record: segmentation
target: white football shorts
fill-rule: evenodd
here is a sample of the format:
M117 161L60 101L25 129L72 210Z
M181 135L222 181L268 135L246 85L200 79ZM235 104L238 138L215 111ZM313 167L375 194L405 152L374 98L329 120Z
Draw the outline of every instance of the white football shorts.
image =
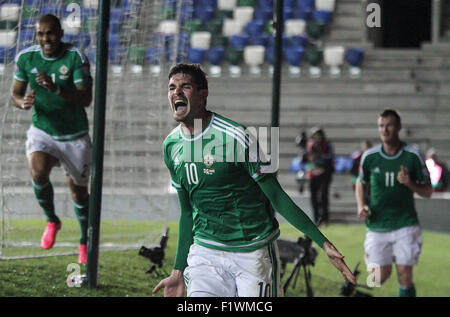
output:
M397 230L382 233L369 231L366 234L364 245L365 253L365 261L367 266L370 267L374 265L383 266L390 265L394 262L399 265L407 265L412 266L418 264L418 260L422 247L422 236L421 227L417 225L405 227Z
M56 141L49 135L43 131L31 125L27 132L26 149L26 155L28 156L32 153L37 151L44 152L51 155L59 160L59 164L66 175L70 176L74 183L79 186L87 186L89 181L89 177L91 161L91 154L92 146L90 138L88 134L78 139L71 141Z
M215 250L201 246L195 243L191 245L188 257L188 267L184 270L184 275L187 287L187 297L275 297L283 296L280 280L280 265L278 248L276 242L252 252L231 252Z

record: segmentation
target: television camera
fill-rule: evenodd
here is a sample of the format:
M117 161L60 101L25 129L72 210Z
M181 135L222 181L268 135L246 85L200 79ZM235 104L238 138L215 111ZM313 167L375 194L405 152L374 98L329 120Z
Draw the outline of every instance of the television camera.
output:
M304 275L307 295L309 298L314 296L311 284L311 277L310 266L314 266L316 258L318 254L317 250L312 245L312 240L308 237L300 237L297 241L293 241L284 239L278 239L277 242L280 255L281 267L281 276L283 277L288 262L294 264L292 269L283 285L283 290L285 294L290 284L293 280L293 284L292 288L295 288L299 273L301 268L303 268Z

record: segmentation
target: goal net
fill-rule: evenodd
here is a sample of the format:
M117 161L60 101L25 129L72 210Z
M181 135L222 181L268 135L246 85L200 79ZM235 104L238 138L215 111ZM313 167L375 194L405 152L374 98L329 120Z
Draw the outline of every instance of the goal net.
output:
M172 201L169 194L169 177L163 161L162 142L175 125L169 110L167 98L167 71L174 63L185 59L185 39L181 19L189 19L181 9L178 1L111 0L109 38L109 65L107 89L103 184L100 236L100 251L128 249L157 244L161 236L167 230L168 212ZM34 195L25 152L25 142L26 132L31 123L31 111L23 111L14 107L9 99L14 69L14 58L21 49L35 44L35 25L39 16L50 13L60 17L64 31L63 42L71 42L81 49L91 62L91 74L95 79L96 42L98 19L98 1L94 0L18 0L0 1L0 93L2 122L0 132L0 178L1 228L0 259L22 258L77 254L80 232L64 172L56 166L49 175L55 191L55 210L63 225L51 250L40 249L40 240L46 224L46 218ZM92 138L93 104L87 109Z

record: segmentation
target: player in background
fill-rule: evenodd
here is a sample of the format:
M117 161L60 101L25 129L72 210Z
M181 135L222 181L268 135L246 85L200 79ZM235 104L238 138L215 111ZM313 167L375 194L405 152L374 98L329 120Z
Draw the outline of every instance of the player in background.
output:
M366 264L373 277L381 284L390 276L392 269L392 263L395 263L398 277L399 289L398 296L405 297L413 297L417 295L413 281L413 266L418 264L418 260L422 245L422 236L414 201L414 193L426 198L431 197L433 191L431 186L428 172L421 156L416 148L400 140L401 120L397 112L391 109L386 109L378 116L378 128L381 144L375 146L365 152L361 158L359 178L356 183L357 214L360 220L365 221L368 230L366 234L364 245ZM364 201L365 189L369 189L369 202Z
M356 283L355 278L343 260L343 256L323 235L309 218L284 192L273 173L264 173L266 166L256 159L250 149L253 140L244 133L245 127L216 113L207 110L208 85L206 75L198 64L177 64L169 72L168 97L175 121L180 123L164 141L164 159L170 173L173 187L177 190L181 211L179 222L179 235L176 257L172 273L155 287L153 293L164 287L164 296L184 296L186 281L188 297L235 297L282 296L279 272L280 265L276 240L280 233L271 205L293 225L307 235L323 249L331 262L347 280Z
M88 60L77 48L61 41L64 34L59 19L53 15L42 15L36 25L36 39L38 44L20 51L16 58L16 68L12 88L11 99L16 107L23 110L32 109L32 123L27 133L26 152L35 195L47 218L47 224L41 240L41 248L46 249L52 248L57 233L61 228L61 222L55 212L53 187L50 181L50 174L54 166L60 165L67 176L68 185L74 202L74 208L81 230L78 263L87 263L87 238L88 206L89 196L87 187L89 178L91 153L91 144L87 117L85 109L92 102L92 79ZM26 92L28 84L32 92Z

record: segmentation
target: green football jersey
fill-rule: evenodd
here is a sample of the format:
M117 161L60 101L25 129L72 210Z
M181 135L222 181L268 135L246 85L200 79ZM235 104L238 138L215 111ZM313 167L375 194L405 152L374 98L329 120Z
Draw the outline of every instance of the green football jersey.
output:
M39 72L44 72L51 77L54 83L64 89L75 89L76 85L93 82L90 73L90 66L86 57L78 48L66 43L62 43L63 47L61 54L54 58L49 58L44 56L39 45L35 45L20 51L16 58L16 69L14 77L15 80L29 83L31 89L35 91L35 103L33 107L32 118L32 125L44 131L55 139L61 141L73 140L83 136L88 132L88 121L86 112L83 106L73 103L68 102L61 97L40 86L35 80L36 77Z
M172 132L164 141L164 160L169 170L173 187L179 191L183 190L188 193L192 207L194 242L209 248L230 251L249 251L258 249L275 240L279 235L279 226L269 201L256 183L268 175L264 171L268 164L261 163L254 146L257 142L245 131L245 127L213 112L209 123L201 133L195 136L185 135L180 125L176 128Z
M361 158L360 171L359 177L362 183L370 186L370 198L368 204L370 211L370 216L366 221L367 228L371 231L384 232L395 230L407 226L418 224L419 222L414 202L414 193L406 186L397 182L397 175L400 170L401 165L407 168L412 181L423 184L429 184L430 180L428 171L421 156L416 148L410 145L404 144L402 148L394 155L389 155L385 153L382 143L366 151Z

